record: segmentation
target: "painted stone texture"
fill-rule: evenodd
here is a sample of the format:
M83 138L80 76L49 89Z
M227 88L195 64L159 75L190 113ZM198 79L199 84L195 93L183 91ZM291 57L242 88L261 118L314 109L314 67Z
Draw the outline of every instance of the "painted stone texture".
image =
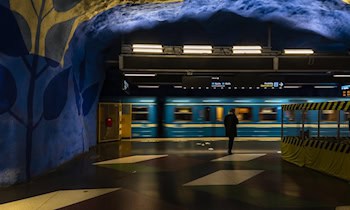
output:
M10 26L10 30L5 34L2 43L9 42L1 47L0 62L0 172L0 186L8 185L21 181L27 180L57 166L79 154L86 151L92 146L96 144L96 105L104 74L99 71L102 61L101 53L98 46L100 42L94 42L95 37L90 34L86 34L85 30L89 29L87 21L102 12L121 4L127 4L131 1L77 0L70 1L60 0L11 0L6 2L1 2L1 26ZM74 38L77 45L65 56L75 32L80 24L83 29ZM148 1L133 1L130 3L147 3Z
M328 38L340 40L345 43L350 43L350 6L341 0L292 0L288 1L272 0L186 0L182 2L175 0L68 0L1 0L0 5L0 26L3 30L0 34L0 186L8 185L28 179L51 169L96 145L96 110L98 97L105 74L101 71L103 50L118 36L141 28L151 28L160 23L179 21L188 18L203 20L221 11L231 12L241 16L282 24L287 27L310 30Z

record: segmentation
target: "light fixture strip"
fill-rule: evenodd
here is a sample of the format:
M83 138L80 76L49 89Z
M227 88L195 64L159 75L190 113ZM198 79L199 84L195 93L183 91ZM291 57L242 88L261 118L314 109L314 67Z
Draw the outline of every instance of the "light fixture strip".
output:
M163 47L162 45L154 44L133 44L132 47L134 53L162 53L163 51Z
M241 50L233 50L233 54L260 54L263 52L260 50L252 50L248 49L244 50L243 49Z
M143 48L135 48L134 47L133 52L138 53L161 53L164 51L161 49L153 49L149 48L151 49Z
M209 103L211 102L216 103L221 101L219 100L203 100L203 102L208 102L206 103L210 102Z
M233 46L233 50L262 50L262 47L260 46Z
M162 49L162 45L156 44L134 44L132 45L133 49L137 48L146 49Z
M250 100L234 100L234 102L241 103L247 103L252 101Z
M159 85L138 85L138 88L150 88L154 89L159 88Z
M211 54L212 52L212 46L208 45L184 45L183 48L183 53L186 54Z
M314 54L314 51L311 49L285 49L284 52L284 54Z
M183 53L186 54L211 54L212 52L212 50L202 50L188 49L184 50L186 49L184 49Z
M301 86L295 86L289 85L291 86L286 85L288 86L284 86L283 88L288 89L295 89L303 87Z
M350 77L350 75L333 75L333 77L344 78Z
M337 86L314 86L314 88L319 89L328 89L337 88Z
M125 76L128 77L154 77L157 75L153 73L154 74L135 74L137 73L134 74L130 73L126 73Z
M185 50L212 50L212 46L208 45L184 45L183 48Z
M263 102L272 103L281 103L284 101L280 100L266 100Z

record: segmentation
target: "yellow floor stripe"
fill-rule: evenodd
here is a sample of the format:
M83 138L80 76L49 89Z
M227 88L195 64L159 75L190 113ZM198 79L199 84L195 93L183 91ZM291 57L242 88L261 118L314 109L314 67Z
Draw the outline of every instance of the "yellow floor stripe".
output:
M142 142L156 142L169 141L178 142L197 141L219 141L228 140L228 138L226 137L182 137L178 137L176 138L141 138L125 139L121 140L123 141ZM279 141L282 139L279 137L237 137L236 136L235 141Z

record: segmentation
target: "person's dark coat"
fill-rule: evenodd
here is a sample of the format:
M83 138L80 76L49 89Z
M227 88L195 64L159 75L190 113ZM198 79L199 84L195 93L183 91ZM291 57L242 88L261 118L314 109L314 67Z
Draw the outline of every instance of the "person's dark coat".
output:
M237 137L237 124L239 123L238 119L235 114L229 114L225 116L224 122L226 134L227 137Z

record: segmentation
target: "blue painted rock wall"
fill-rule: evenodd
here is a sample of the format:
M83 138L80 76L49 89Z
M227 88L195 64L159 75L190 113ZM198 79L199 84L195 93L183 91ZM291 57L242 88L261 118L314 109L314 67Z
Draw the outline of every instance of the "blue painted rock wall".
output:
M34 33L33 27L37 23L28 20L21 9L11 11L10 1L4 0L0 2L0 26L2 30L0 34L0 185L4 186L28 179L55 167L81 153L88 150L92 146L96 144L96 114L97 100L104 76L102 69L103 61L103 50L118 36L140 28L150 28L159 23L170 22L175 22L185 18L205 19L218 12L227 11L246 17L255 18L264 21L277 22L291 28L305 29L310 30L329 38L349 43L350 31L350 6L339 0L291 0L287 1L267 0L186 0L182 3L125 5L102 9L96 16L82 23L76 28L72 29L78 17L71 14L70 19L52 25L47 31L44 38ZM43 8L44 2L53 4L60 15L64 12L68 12L82 1L78 0L72 1L56 0L35 1ZM45 13L39 13L39 17L45 17ZM76 33L70 37L72 30ZM33 35L40 38L33 39ZM224 22L221 27L226 27Z

